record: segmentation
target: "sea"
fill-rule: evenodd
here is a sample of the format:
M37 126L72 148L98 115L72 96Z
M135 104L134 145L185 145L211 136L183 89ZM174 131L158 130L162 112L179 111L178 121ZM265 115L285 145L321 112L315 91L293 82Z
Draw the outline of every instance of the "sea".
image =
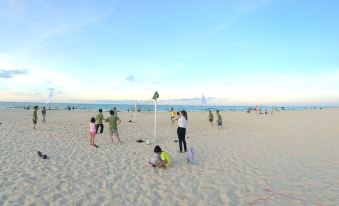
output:
M46 109L57 110L69 110L67 109L76 110L87 110L92 111L100 109L104 111L108 111L116 107L118 111L123 111L125 112L130 111L134 111L135 105L133 104L97 104L75 103L53 103L45 104L47 103L27 102L0 102L0 109L31 109L35 106L46 107ZM176 111L184 110L189 111L206 111L210 110L215 111L215 110L224 111L246 111L250 106L227 106L205 105L157 105L157 111L163 112L168 111L172 108ZM333 107L311 106L278 106L258 106L263 111L267 109L269 112L273 108L281 110L295 110L316 109L320 109L331 108ZM136 110L140 112L150 112L155 110L154 105L146 104L136 104Z

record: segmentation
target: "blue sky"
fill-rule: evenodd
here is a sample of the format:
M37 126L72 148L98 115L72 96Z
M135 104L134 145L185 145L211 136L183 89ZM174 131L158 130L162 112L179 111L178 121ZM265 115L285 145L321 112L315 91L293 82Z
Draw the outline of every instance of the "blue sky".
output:
M161 103L176 103L199 104L198 98L205 94L209 104L233 105L272 104L339 104L339 96L339 1L331 0L318 1L300 0L241 0L209 1L196 0L160 1L82 1L0 0L0 101L46 101L50 88L55 89L55 102L101 102L111 100L150 100L155 90L159 91Z

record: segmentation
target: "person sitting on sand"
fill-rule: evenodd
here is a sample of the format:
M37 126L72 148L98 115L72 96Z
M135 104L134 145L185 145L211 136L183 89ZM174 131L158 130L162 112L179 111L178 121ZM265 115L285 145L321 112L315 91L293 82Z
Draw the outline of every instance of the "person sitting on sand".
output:
M103 125L103 120L104 118L102 113L102 109L99 109L99 112L96 116L96 133L98 133L98 128L101 127L100 132L101 133L103 133L104 126Z
M111 110L110 113L110 117L109 117L104 121L109 123L109 135L110 143L114 144L113 143L113 135L117 137L118 141L118 143L122 143L119 136L117 125L121 123L121 122L120 118L116 115L115 114L113 110Z
M213 126L213 122L214 118L213 113L212 114L211 110L209 110L209 121L211 125L212 126Z
M170 166L171 162L171 158L169 154L167 152L163 151L162 150L159 145L156 145L154 149L154 153L158 154L160 156L160 160L158 164L157 163L157 167L162 168L166 168Z
M223 128L222 122L222 118L220 114L219 110L216 111L217 117L217 121L216 121L218 126L218 130L220 127Z
M41 109L43 120L42 118L42 123L45 123L46 121L45 116L46 118L46 110L44 106L42 109L42 111Z
M34 106L33 115L33 129L37 128L36 127L36 126L38 119L37 114L38 106Z
M89 124L89 128L90 140L90 145L92 146L96 146L94 143L94 139L96 132L96 128L95 121L96 121L94 117L92 117Z

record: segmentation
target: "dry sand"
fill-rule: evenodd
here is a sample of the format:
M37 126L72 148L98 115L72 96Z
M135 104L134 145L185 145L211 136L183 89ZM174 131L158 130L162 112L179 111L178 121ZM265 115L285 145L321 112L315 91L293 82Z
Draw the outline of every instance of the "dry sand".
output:
M137 113L136 123L129 123L132 113L118 113L123 122L119 127L119 132L124 142L122 145L107 145L108 128L106 123L104 133L97 135L95 141L101 147L97 149L89 146L88 135L89 118L96 115L96 111L47 111L47 123L41 124L41 111L39 110L39 120L36 131L32 129L32 110L0 110L0 166L0 205L204 205L228 205L232 206L253 205L280 205L284 206L315 205L339 206L339 110L316 110L276 112L272 115L260 115L237 112L222 112L225 128L218 130L216 126L211 127L208 122L208 112L188 112L189 123L187 131L187 144L195 150L194 165L186 164L186 154L179 154L175 125L170 124L169 113L159 113L156 143L171 154L173 162L170 168L153 170L147 166L147 161L152 157L154 145L136 142L140 137L153 140L153 113ZM37 156L38 149L48 155L50 159L44 160Z

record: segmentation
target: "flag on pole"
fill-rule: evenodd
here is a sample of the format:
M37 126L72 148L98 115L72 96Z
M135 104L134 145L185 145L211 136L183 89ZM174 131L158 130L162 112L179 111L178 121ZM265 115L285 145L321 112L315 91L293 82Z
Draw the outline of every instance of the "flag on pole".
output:
M154 99L156 102L159 97L159 95L157 91L155 91L155 92L152 99Z

